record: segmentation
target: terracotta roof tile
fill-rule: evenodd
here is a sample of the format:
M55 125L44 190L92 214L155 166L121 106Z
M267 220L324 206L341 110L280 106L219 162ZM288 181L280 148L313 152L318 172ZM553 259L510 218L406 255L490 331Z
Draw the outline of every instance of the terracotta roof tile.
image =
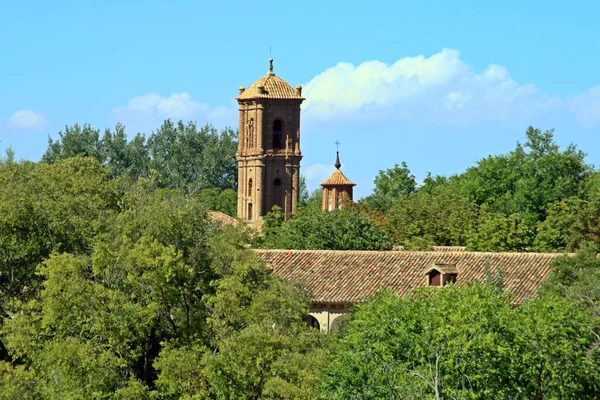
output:
M514 302L519 303L535 295L543 280L548 277L551 270L550 262L561 255L552 253L504 253L432 251L336 251L314 250L255 250L257 255L278 275L287 280L301 282L311 291L314 303L327 304L353 304L364 300L382 288L388 288L401 295L411 292L426 285L426 278L422 273L436 264L454 265L458 274L457 284L462 285L468 282L484 282L486 277L486 264L491 272L504 271L504 288L514 294Z
M460 252L467 251L465 246L434 246L430 249L433 251L442 252ZM404 251L407 249L403 246L399 245L395 245L394 247L393 245L393 250L398 251Z
M338 169L336 169L330 177L325 181L321 183L321 186L355 186L356 184L351 181Z
M287 82L273 74L267 72L267 75L257 80L237 97L238 100L245 100L259 98L282 99L295 99L302 100L303 98ZM264 91L260 90L261 85L264 89Z
M427 268L424 272L424 274L427 274L432 271L435 270L443 274L456 274L459 272L458 271L455 264L434 263L434 264Z
M206 212L210 220L216 222L226 225L238 226L239 222L238 220L222 212L218 211L213 211L211 210Z

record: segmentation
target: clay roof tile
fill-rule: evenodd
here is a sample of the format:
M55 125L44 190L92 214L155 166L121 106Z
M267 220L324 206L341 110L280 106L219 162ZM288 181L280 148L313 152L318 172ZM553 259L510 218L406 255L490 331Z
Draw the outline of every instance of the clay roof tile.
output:
M325 181L321 183L321 186L355 186L356 184L349 180L339 169L335 169L335 170L331 176Z
M312 294L313 303L332 304L353 304L364 300L379 290L387 288L401 295L413 292L417 288L425 286L426 282L423 272L434 267L453 266L458 275L456 285L463 285L469 282L485 282L487 270L493 273L504 271L504 288L515 296L513 301L517 304L535 295L543 282L551 273L551 262L562 254L532 253L496 253L457 251L341 251L319 250L255 250L257 256L271 266L273 272L286 280L303 283Z

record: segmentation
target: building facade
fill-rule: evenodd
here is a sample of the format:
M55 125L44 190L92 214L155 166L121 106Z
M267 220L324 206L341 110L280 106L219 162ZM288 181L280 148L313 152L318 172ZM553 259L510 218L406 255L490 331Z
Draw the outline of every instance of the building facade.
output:
M279 206L287 218L296 211L299 199L300 185L300 162L302 158L300 147L300 106L303 100L301 85L294 88L273 73L273 59L269 59L269 70L265 76L259 79L246 89L241 86L237 99L239 106L239 144L236 157L238 164L238 202L237 217L258 226L262 225L262 217L275 206Z

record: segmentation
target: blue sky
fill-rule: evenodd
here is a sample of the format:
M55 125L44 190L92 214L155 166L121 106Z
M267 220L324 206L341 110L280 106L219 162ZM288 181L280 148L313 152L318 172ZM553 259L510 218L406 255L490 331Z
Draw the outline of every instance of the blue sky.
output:
M344 173L358 184L355 192L360 196L369 195L377 172L405 160L419 180L429 172L446 175L461 172L478 159L512 150L530 124L544 129L555 128L556 139L563 147L572 142L588 154L588 162L600 166L600 23L600 3L591 1L452 1L304 1L300 2L144 0L64 1L0 0L0 151L10 145L20 158L38 160L46 149L48 135L54 137L66 125L85 122L104 129L122 120L131 136L139 131L150 133L165 118L184 118L223 127L237 122L235 98L239 86L248 86L266 72L270 46L275 60L275 72L293 86L303 84L306 98L302 120L302 170L313 190L332 171L335 154L334 141L339 140Z

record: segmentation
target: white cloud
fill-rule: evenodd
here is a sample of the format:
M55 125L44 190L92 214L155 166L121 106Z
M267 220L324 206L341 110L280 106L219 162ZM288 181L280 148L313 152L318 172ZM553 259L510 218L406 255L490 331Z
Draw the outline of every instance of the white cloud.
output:
M10 126L22 129L39 129L45 125L45 118L43 114L34 111L30 109L23 110L17 110L10 118L8 122Z
M304 107L305 115L310 118L325 119L367 117L379 118L382 114L403 119L465 124L536 116L560 105L560 100L553 96L541 95L535 86L528 84L520 84L511 78L506 67L491 64L480 73L476 73L468 64L461 60L459 52L451 49L444 49L428 58L421 56L403 58L390 65L377 61L366 61L357 66L347 63L340 63L318 75L305 85L304 93L307 99Z
M433 123L441 125L475 125L487 122L509 124L516 126L541 123L556 118L571 119L584 126L600 126L600 86L591 89L584 93L571 96L559 96L541 92L534 84L517 82L504 66L491 64L479 71L461 59L459 51L447 48L428 57L422 55L402 58L391 64L375 60L363 62L357 65L341 62L313 77L304 87L303 122L310 128L313 124L322 122L343 123L358 121L380 121L393 123L399 120L424 124ZM193 99L189 93L183 92L164 96L152 93L130 99L126 105L112 109L115 119L128 125L128 131L140 130L146 132L156 129L166 118L196 121L200 124L211 123L217 126L237 126L237 108L233 98L228 106L213 107Z
M592 88L586 92L581 94L569 97L567 101L570 110L581 124L586 127L600 126L600 86Z
M211 107L207 104L195 101L188 92L174 93L167 97L154 93L144 95L132 98L128 101L126 106L116 107L112 111L115 118L134 130L142 131L147 133L159 127L162 121L169 118L175 120L193 120L201 124L210 123L218 127L223 127L227 125L234 126L236 121L236 110L232 107Z
M315 183L317 186L321 182L325 180L332 174L334 170L334 166L330 164L313 164L303 169L303 174L309 183Z

